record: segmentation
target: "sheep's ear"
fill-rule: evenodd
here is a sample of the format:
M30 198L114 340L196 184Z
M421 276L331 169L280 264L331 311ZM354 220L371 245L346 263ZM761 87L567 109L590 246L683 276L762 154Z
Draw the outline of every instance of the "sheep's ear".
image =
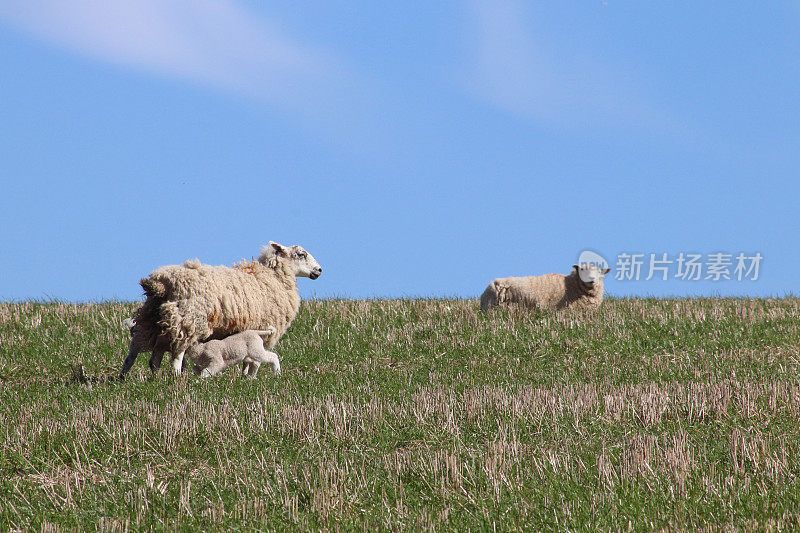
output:
M580 265L576 264L572 264L574 265L572 266L574 270L578 271L580 269Z
M269 243L275 251L277 255L278 254L286 255L285 249L284 246L272 241L269 242Z
M608 267L606 267L606 268L602 270L602 274L604 275L609 273L611 269Z

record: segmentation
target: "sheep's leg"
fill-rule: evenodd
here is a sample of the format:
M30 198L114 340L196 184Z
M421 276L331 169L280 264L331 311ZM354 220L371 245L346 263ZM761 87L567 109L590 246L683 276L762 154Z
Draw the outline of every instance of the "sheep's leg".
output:
M162 362L163 356L166 350L158 350L153 352L148 364L152 372L156 372L160 369ZM186 370L187 364L187 358L184 358L182 364L182 372Z
M148 363L149 367L153 373L157 372L160 368L165 350L154 349Z
M185 350L181 350L174 354L172 362L173 371L176 375L180 375L182 371L184 358Z
M139 348L139 344L134 336L131 341L129 349L129 354L125 359L119 377L120 380L124 379L125 374L128 372L134 363L140 350Z

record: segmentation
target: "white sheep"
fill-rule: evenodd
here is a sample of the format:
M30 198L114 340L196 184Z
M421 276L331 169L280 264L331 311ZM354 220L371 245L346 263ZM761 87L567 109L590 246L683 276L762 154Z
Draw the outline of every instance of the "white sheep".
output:
M168 351L173 355L172 366L176 374L181 372L185 352L188 348L201 341L224 338L232 334L247 330L266 330L272 326L277 333L264 339L266 347L272 349L290 325L300 308L300 298L297 289L297 277L318 278L323 270L313 257L300 246L284 246L270 241L256 261L243 261L231 267L202 265L199 261L188 261L181 265L172 265L158 268L140 281L147 297L135 314L129 351L120 373L120 379L128 372L140 352L151 351L150 366L153 371L159 368L164 353ZM256 368L246 368L248 374L254 373L259 365L245 364Z
M601 269L593 264L586 263L573 265L573 270L569 275L547 274L538 276L497 278L489 284L481 297L481 311L487 311L498 306L518 304L543 310L570 308L596 308L601 304L603 297L603 276L609 272L609 268Z
M244 363L254 363L248 368L255 371L262 362L271 366L275 374L280 374L280 364L278 355L264 348L263 338L274 335L275 329L271 328L267 330L249 330L231 335L221 340L212 340L190 346L186 353L195 364L194 372L201 377L210 377L231 366L243 363L243 372L254 378L255 372L249 372Z

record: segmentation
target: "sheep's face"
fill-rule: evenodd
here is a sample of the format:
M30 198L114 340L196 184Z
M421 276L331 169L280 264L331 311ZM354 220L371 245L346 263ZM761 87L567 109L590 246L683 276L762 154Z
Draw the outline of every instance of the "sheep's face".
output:
M580 278L584 283L593 284L603 278L610 270L609 268L600 269L597 265L587 263L577 265L573 265L573 269L577 272Z
M300 277L307 277L313 280L318 278L322 272L322 268L309 252L308 253L305 249L298 245L290 246L284 246L271 241L270 244L276 255L283 261L289 264L293 267L295 276Z

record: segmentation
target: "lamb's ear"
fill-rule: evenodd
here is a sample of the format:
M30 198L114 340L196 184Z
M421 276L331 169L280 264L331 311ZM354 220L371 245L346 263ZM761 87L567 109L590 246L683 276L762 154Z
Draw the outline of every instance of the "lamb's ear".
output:
M602 274L605 275L609 273L611 269L608 267L606 267L606 268L602 270Z
M275 242L271 241L269 243L278 255L287 255L286 250L285 252L285 247Z
M576 264L573 264L572 268L577 271L581 270L580 269L580 265Z

